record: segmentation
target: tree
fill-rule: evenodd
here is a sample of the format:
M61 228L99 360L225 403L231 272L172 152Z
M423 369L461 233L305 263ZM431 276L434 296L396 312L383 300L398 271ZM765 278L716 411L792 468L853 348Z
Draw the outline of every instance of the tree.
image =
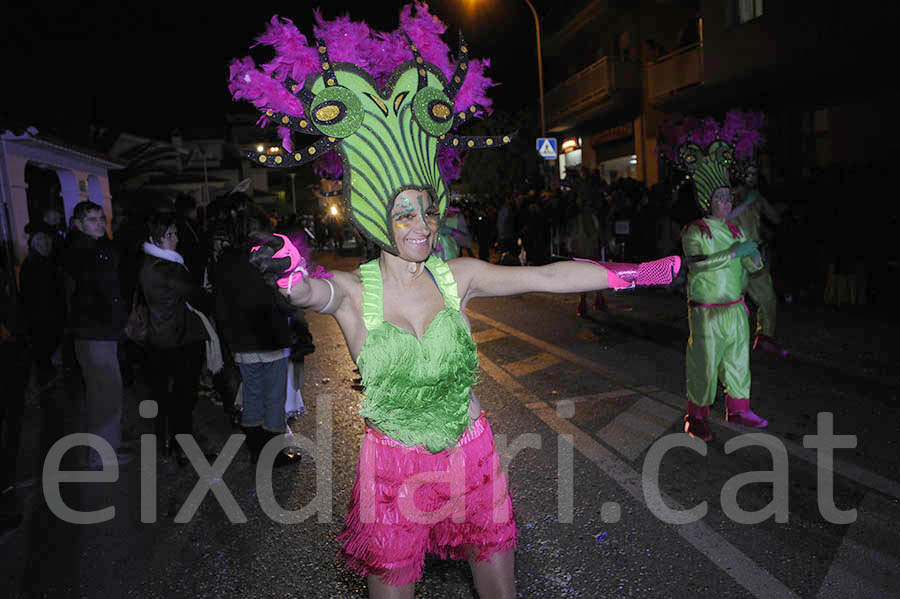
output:
M536 152L534 142L536 135L534 120L527 110L522 110L514 115L501 111L495 111L490 117L477 121L461 130L459 134L472 136L495 135L516 132L516 137L511 143L500 148L467 153L462 168L459 184L463 191L474 194L490 196L498 195L506 197L521 190L523 186L533 188L542 187L541 167L542 160Z

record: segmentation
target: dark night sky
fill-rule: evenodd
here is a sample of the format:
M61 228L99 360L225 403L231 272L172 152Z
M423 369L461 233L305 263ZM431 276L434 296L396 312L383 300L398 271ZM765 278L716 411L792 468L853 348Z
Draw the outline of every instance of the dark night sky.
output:
M263 31L269 18L275 13L293 19L302 33L312 36L312 4L301 1L279 6L261 2L241 3L223 11L224 3L174 3L161 6L122 2L75 3L60 7L49 3L3 9L3 61L7 79L0 100L0 114L16 122L67 130L91 122L115 129L164 138L172 129L222 125L226 111L251 106L245 103L235 106L226 90L227 68L231 58L246 56L253 39ZM432 13L440 16L452 35L457 27L462 28L475 58L491 57L491 76L504 84L491 90L496 108L514 109L535 102L537 82L533 18L524 0L434 0L430 5ZM322 5L326 19L348 12L354 20L363 19L382 30L396 29L402 1L381 2L346 2ZM253 54L258 63L268 59L270 55L257 50Z

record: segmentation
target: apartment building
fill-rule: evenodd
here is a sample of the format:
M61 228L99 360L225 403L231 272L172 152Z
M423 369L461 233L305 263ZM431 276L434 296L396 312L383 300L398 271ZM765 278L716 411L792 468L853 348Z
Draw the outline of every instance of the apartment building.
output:
M890 114L900 97L890 74L889 44L896 32L893 2L808 2L800 0L586 0L552 12L545 22L546 115L549 134L560 139L560 170L580 165L600 169L607 177L630 176L652 185L666 176L666 164L660 164L656 152L658 128L664 120L690 114L721 116L733 106L762 110L767 115L767 144L760 161L768 177L797 178L830 163L875 163L897 149L900 127Z

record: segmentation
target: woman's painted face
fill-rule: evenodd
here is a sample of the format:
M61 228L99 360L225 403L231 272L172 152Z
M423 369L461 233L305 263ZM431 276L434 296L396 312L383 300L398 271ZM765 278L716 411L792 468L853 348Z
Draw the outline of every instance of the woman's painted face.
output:
M400 257L412 261L422 261L428 258L440 223L440 215L436 206L432 205L430 194L426 191L420 190L407 190L400 193L396 198L391 213L391 218L394 237Z
M159 241L159 247L166 250L175 251L178 241L177 227L173 225L168 228Z

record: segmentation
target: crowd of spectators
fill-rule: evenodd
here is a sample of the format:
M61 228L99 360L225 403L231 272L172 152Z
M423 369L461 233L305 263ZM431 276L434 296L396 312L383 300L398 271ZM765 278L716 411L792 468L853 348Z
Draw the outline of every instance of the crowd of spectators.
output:
M649 186L628 176L609 182L596 170L571 171L561 185L549 191L523 190L509 197L470 198L462 204L480 256L487 259L491 248L495 249L494 260L541 265L552 259L575 256L601 258L611 261L638 261L681 252L680 233L685 225L701 216L694 200L692 184L679 178ZM778 173L772 182L761 176L759 190L782 216L780 224L763 219L762 232L777 291L782 301L840 306L886 304L889 300L889 279L900 267L900 254L890 240L899 220L895 210L863 212L861 201L877 201L891 185L886 165L834 166L813 170L791 183ZM526 250L520 253L519 239Z

